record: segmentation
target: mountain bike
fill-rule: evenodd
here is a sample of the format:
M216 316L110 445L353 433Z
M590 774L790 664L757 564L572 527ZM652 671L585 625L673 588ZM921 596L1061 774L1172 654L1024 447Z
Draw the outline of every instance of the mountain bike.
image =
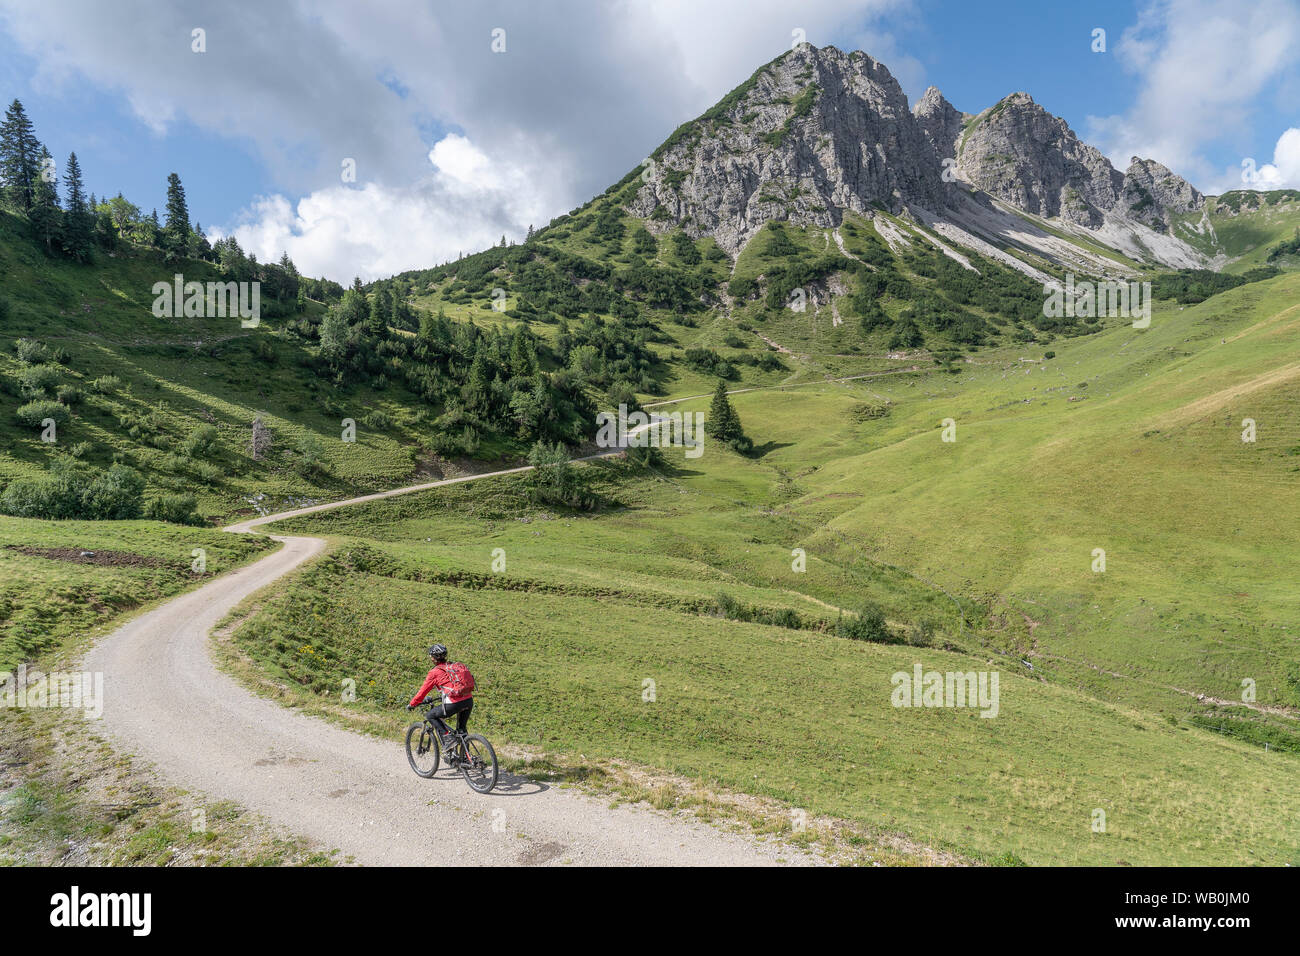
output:
M406 751L411 768L418 776L428 779L434 776L440 766L441 754L445 749L449 768L459 769L469 787L476 792L487 795L498 782L498 762L492 744L483 736L449 728L446 735L441 734L433 722L431 708L425 714L424 721L411 724L406 734Z

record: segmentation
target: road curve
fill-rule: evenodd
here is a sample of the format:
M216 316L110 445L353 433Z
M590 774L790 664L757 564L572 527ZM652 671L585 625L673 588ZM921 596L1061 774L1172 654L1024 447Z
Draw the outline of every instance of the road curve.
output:
M195 808L206 799L235 801L298 834L366 865L731 865L814 864L822 861L793 848L759 841L637 807L610 808L608 801L505 774L494 793L480 797L444 767L432 781L418 778L408 769L402 741L359 735L260 698L217 669L210 652L209 634L218 621L241 601L323 552L324 539L271 535L283 548L145 613L100 641L87 655L85 669L104 673L103 730L124 750L149 761L167 782L195 791ZM273 521L444 485L529 470L525 467L423 484L248 520L224 529L243 533Z

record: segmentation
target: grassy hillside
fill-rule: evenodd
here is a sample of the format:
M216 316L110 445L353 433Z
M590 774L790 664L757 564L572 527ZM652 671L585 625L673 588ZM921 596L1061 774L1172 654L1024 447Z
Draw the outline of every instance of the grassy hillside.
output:
M0 295L9 303L0 320L0 482L40 473L52 459L70 454L101 468L120 461L138 469L149 482L148 493L195 493L201 514L222 516L284 506L292 500L326 498L389 487L414 475L430 433L421 401L396 383L381 390L361 384L336 387L311 365L315 347L288 328L295 318L263 319L258 328L242 328L238 319L156 318L151 312L153 284L178 272L201 282L220 278L210 265L194 261L169 266L156 254L129 250L87 266L47 257L25 237L22 221L0 212ZM40 430L19 422L16 410L36 396L53 401L60 393L72 416L52 446L40 441ZM265 460L255 461L247 451L253 422L260 414L274 440ZM21 362L14 343L21 338L44 344L48 356L35 362ZM187 440L206 425L216 429L216 440L204 450L190 452ZM341 442L343 418L356 420L356 443ZM37 365L46 380L34 391L23 379ZM320 316L321 304L308 302L307 317Z
M305 695L334 693L342 677L353 677L374 714L393 712L418 680L423 644L441 637L483 677L482 728L500 738L555 751L632 759L869 824L898 828L992 861L1010 854L1031 863L1295 863L1300 836L1289 808L1300 786L1300 681L1291 580L1299 516L1291 500L1300 462L1300 430L1289 411L1299 398L1300 276L1290 274L1228 291L1194 307L1161 303L1148 330L1122 325L1055 343L1050 360L1037 348L986 348L953 375L931 372L742 392L731 398L761 452L748 460L714 445L698 460L672 459L650 474L617 463L594 466L605 508L589 515L531 507L517 480L457 488L289 522L289 529L338 537L336 552L239 633L241 649ZM889 675L920 662L926 669L1000 672L1003 710L991 721L964 710L892 708ZM836 632L842 608L883 607L892 645L848 640ZM1089 814L1105 809L1108 833L1092 833ZM644 679L655 680L657 704L640 700ZM941 441L941 421L956 421L956 442ZM1243 418L1255 419L1256 442L1242 442ZM792 569L792 549L806 550L807 571ZM505 571L492 571L495 548L504 549ZM1094 570L1095 548L1105 549L1105 571Z
M41 521L0 516L0 671L12 671L20 663L37 659L45 652L155 600L170 596L260 556L276 546L268 539L232 535L209 529L190 528L158 522ZM200 556L202 570L195 570Z
M1209 255L1226 257L1225 271L1237 273L1268 264L1270 251L1280 243L1292 238L1300 224L1300 190L1278 190L1263 192L1236 190L1217 197L1207 197L1206 209L1180 217L1175 226L1175 235ZM1287 265L1294 269L1300 262L1291 261Z

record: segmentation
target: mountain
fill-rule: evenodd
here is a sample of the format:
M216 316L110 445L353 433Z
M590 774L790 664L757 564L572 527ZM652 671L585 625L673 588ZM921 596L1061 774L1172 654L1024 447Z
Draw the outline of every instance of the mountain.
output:
M1036 276L1043 265L1122 275L1147 266L1214 267L1224 262L1174 230L1175 221L1204 208L1207 197L1155 160L1134 157L1126 173L1118 172L1100 151L1079 139L1064 120L1047 112L1026 93L1014 93L975 115L958 111L932 86L913 108L886 66L866 54L804 44L767 64L698 119L682 126L653 154L644 182L626 208L635 216L650 220L652 231L665 232L679 226L696 238L708 236L733 257L771 220L817 228L836 228L846 211L871 216L873 209L908 217L953 240Z
M180 271L196 279L241 279L277 271L223 251L199 259L175 260L143 229L118 230L105 212L89 263L53 254L21 211L0 212L0 333L15 346L0 358L0 389L13 407L0 421L0 480L39 478L62 460L63 443L86 475L121 464L139 471L156 503L190 495L206 517L387 487L405 478L521 459L538 440L577 448L593 439L596 409L714 389L719 378L746 388L836 374L873 374L935 363L956 374L965 356L989 347L1037 348L1106 330L1112 318L1044 315L1044 287L1080 276L1151 276L1162 266L1223 269L1156 281L1157 296L1188 304L1297 263L1289 244L1300 221L1300 193L1239 191L1209 198L1154 160L1135 158L1124 174L1022 92L977 113L961 112L932 87L912 106L885 65L864 53L803 45L766 64L704 114L675 130L644 165L529 239L360 287L304 280L301 299L287 292L255 331L215 319L157 317L150 308L152 286ZM274 438L264 456L246 454L254 420ZM60 445L41 442L32 422L58 420ZM356 444L336 441L349 419L359 428Z

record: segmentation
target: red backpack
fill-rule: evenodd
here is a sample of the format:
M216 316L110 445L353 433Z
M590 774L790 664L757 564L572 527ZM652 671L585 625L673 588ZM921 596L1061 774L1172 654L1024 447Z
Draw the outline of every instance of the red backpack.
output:
M443 689L449 696L461 697L471 693L475 690L476 684L474 677L465 664L458 662L451 662L445 665L445 672L448 682Z

